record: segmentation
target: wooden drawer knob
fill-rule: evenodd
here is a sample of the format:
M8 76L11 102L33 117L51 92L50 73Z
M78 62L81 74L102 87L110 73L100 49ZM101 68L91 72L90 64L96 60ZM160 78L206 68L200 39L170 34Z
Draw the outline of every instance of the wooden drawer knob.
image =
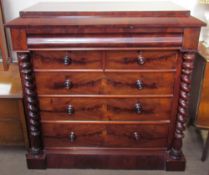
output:
M64 60L64 65L68 65L72 63L72 59L68 56L65 56L63 60Z
M137 114L141 114L142 112L142 105L140 103L136 103L135 106L135 111Z
M137 89L141 90L142 88L143 90L143 82L140 80L136 80L136 85Z
M75 111L72 105L68 105L67 109L67 113L70 115L72 115Z
M64 86L66 89L71 89L73 86L73 84L71 80L67 79L66 81L65 79Z
M76 134L74 132L70 132L68 136L68 138L70 142L74 142L76 139Z
M137 132L133 132L133 137L135 141L139 141L140 139L140 134Z
M138 65L143 65L145 62L145 58L140 54L139 53L137 60Z

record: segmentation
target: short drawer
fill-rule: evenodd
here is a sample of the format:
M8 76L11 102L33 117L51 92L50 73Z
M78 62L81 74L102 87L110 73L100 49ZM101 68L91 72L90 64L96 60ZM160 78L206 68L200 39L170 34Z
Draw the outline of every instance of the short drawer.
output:
M174 51L110 51L106 53L106 68L109 69L175 69L177 66L178 52Z
M90 120L111 121L149 121L166 120L170 120L170 114L172 106L172 98L121 98L113 99L115 98L40 98L39 100L41 116L41 120L54 121L60 120L65 121L79 120L86 121Z
M35 69L102 69L102 52L96 51L34 51L36 52L32 52L32 55L33 65Z
M173 94L173 89L175 78L175 72L161 72L131 73L96 73L92 72L84 73L69 73L65 72L61 73L57 72L36 72L36 76L37 88L38 94L98 94L121 95L126 95L155 94Z
M164 123L148 124L105 124L101 123L99 124L77 123L42 123L43 138L44 146L47 147L115 147L140 148L167 147L168 125Z
M127 95L125 94L137 95L144 94L148 95L167 94L173 94L174 83L175 79L175 72L154 72L138 73L134 72L136 73L107 73L106 76L106 82L107 86L105 88L105 92L108 94L116 94L118 95L122 94Z

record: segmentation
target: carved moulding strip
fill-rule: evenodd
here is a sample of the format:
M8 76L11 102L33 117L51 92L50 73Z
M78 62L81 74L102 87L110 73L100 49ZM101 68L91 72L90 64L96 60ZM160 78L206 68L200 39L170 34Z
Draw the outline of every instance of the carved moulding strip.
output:
M29 53L19 53L17 54L18 58L19 66L21 77L23 89L25 106L29 132L30 142L30 148L31 146L30 152L32 155L36 155L41 153L42 147L41 135L40 118L38 103L36 91L35 82L32 66Z

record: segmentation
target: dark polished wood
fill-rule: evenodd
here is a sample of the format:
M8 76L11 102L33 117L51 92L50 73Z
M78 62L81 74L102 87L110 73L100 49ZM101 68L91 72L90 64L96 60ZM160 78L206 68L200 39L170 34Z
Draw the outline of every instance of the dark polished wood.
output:
M179 54L175 51L140 51L142 50L134 51L126 51L120 50L122 51L112 51L106 53L107 56L106 65L108 69L135 69L139 70L144 69L175 69L176 67L177 60L178 56L176 55Z
M102 69L103 64L102 59L102 52L88 51L78 52L80 51L71 51L73 52L67 51L60 51L56 52L50 51L45 51L39 52L32 52L33 62L34 69L80 69Z
M123 125L119 124L120 125L110 124L92 124L84 123L80 124L76 123L48 123L42 122L43 140L45 147L114 147L118 148L122 147L131 148L138 147L143 148L166 147L167 145L168 125L163 123L157 123L154 125L145 124L147 125L127 124ZM73 131L75 138L71 140L69 137Z
M27 120L29 132L30 144L30 152L31 154L36 155L42 154L41 147L42 149L42 142L40 136L41 136L41 132L39 118L39 110L37 104L38 104L36 94L35 88L34 77L31 65L30 58L29 54L25 53L18 53L18 57L19 63L20 73L22 81L22 83L24 86L23 91L25 103L27 114Z
M192 72L194 56L197 46L200 28L204 23L191 16L188 11L171 5L165 7L166 3L162 5L157 4L151 7L151 3L145 3L146 8L142 8L142 4L138 3L137 11L128 9L122 2L112 8L108 2L103 7L99 5L96 9L102 8L107 9L101 12L94 10L82 3L78 6L56 4L46 5L41 4L21 12L19 18L15 19L7 24L11 31L14 51L18 51L23 88L25 93L25 108L29 120L28 124L31 147L34 151L28 153L27 158L28 168L102 168L125 169L150 169L185 170L185 160L182 150L182 141L186 123L190 89L190 77Z
M185 129L186 122L188 117L188 109L189 99L190 93L191 79L193 68L194 61L195 57L195 54L191 52L192 53L184 53L183 57L182 70L180 88L179 107L178 106L177 121L175 135L173 146L171 150L170 155L173 159L181 159L182 155L183 157L182 150L182 139L184 135L183 132Z
M175 73L173 72L164 73L156 72L153 75L153 72L145 73L130 73L126 72L114 73L113 72L97 73L91 72L79 73L69 72L71 73L64 72L61 74L58 72L35 72L36 78L37 87L37 91L39 95L44 94L112 94L116 95L120 94L123 95L152 94L173 94L173 90ZM66 88L66 81L70 81L72 84L72 88ZM142 83L142 87L140 90L137 85L137 80L140 80ZM50 77L54 77L53 79Z
M149 120L147 121L162 120L169 120L171 116L170 115L171 110L172 106L172 98L137 98L139 99L133 98L117 98L119 99L111 98L40 98L39 100L40 108L40 112L43 120L63 120L63 121L67 120L71 121L72 120L80 120L84 121L93 120L111 120L116 121L114 120L125 121L123 120L130 121L144 121ZM67 109L70 104L75 112L69 114ZM137 113L136 106L138 103L141 107ZM149 102L152 101L152 103Z

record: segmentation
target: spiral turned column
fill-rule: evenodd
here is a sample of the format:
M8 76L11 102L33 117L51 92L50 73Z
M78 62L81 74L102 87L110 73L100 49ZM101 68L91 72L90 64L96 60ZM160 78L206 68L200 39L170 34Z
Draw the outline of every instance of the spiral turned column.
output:
M180 92L178 108L177 119L176 128L175 132L173 145L171 150L170 153L170 157L175 160L181 159L183 155L182 150L182 140L184 136L184 133L183 133L185 129L188 116L188 108L189 100L191 85L191 79L193 68L195 56L195 53L184 53L183 56L182 70L181 75L180 88Z
M18 53L19 68L20 70L21 77L23 89L25 106L28 125L29 134L30 140L30 153L33 155L37 155L41 153L42 144L41 141L41 132L40 128L39 111L39 110L36 91L35 82L30 56L28 53Z

